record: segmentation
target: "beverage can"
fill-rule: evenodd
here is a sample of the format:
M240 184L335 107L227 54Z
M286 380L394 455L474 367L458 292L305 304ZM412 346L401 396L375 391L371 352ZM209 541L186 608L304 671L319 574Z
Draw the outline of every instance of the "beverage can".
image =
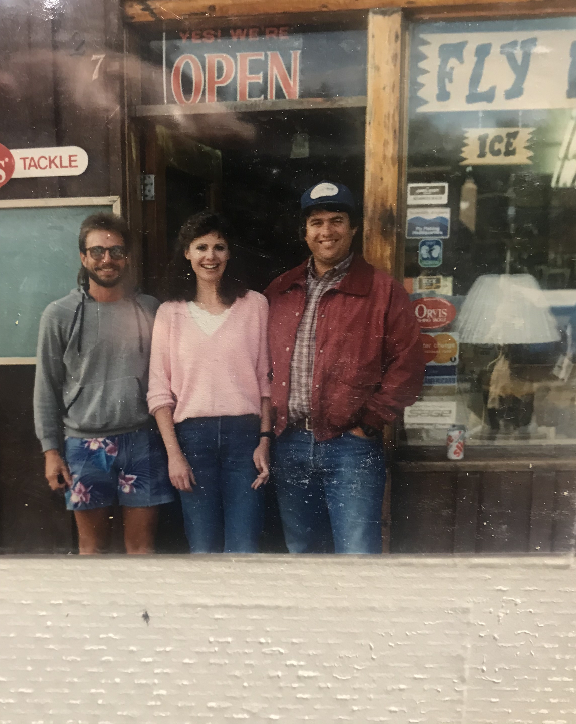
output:
M466 427L462 425L453 425L448 429L447 438L447 456L449 460L462 460L464 457Z

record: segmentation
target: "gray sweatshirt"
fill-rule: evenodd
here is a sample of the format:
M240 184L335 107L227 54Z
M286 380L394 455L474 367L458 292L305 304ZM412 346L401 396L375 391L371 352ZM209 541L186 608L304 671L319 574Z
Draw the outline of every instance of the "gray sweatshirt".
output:
M38 345L34 395L34 411L36 432L44 451L51 449L62 450L63 435L85 438L106 437L136 430L150 421L146 400L152 326L159 302L152 296L136 294L116 302L98 303L83 291L73 290L69 295L50 304L41 316Z

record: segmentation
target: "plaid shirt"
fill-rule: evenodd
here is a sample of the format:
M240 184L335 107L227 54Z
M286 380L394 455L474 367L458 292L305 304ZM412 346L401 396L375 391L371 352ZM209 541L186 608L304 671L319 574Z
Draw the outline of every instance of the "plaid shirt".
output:
M318 305L323 294L337 285L344 278L350 266L353 257L351 253L347 258L319 278L315 271L313 256L309 260L307 270L307 286L306 305L297 331L294 349L291 362L290 381L290 390L288 404L289 422L293 423L310 415L310 403L315 351L315 340Z

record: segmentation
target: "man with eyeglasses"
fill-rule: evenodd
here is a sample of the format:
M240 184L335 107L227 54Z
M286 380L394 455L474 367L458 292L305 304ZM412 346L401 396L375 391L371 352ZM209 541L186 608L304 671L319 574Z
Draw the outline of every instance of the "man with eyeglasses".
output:
M130 236L124 220L112 214L99 213L88 217L81 225L79 240L81 267L78 277L78 287L65 297L50 304L43 313L40 324L34 397L35 426L45 457L45 475L52 490L66 489L66 507L74 512L79 534L80 554L95 554L106 551L109 538L111 507L116 500L122 505L126 552L133 554L153 553L158 505L172 501L174 496L168 476L164 449L158 432L149 416L146 401L151 334L158 301L153 297L133 292L129 283Z

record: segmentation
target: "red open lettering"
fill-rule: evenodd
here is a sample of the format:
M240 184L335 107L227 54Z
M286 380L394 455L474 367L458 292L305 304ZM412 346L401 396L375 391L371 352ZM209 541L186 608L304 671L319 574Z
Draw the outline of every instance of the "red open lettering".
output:
M235 68L233 58L227 54L206 54L206 102L212 103L217 101L217 87L228 85L234 77ZM222 66L222 74L218 77L218 66L219 62Z
M252 60L264 60L264 52L245 52L237 54L238 60L238 101L256 100L256 101L265 99L263 94L256 98L249 98L249 83L262 83L263 76L263 72L254 74L250 74L249 69L249 65Z
M172 92L177 103L182 104L193 104L198 103L202 94L204 83L204 76L202 68L196 56L190 54L186 54L179 57L174 65L171 77ZM184 96L182 86L182 77L183 69L186 64L190 66L192 78L192 96L187 100Z
M291 50L292 68L292 76L290 77L282 59L278 51L269 51L268 74L268 98L272 100L276 99L276 79L278 82L286 99L297 99L299 94L300 56L301 50Z

